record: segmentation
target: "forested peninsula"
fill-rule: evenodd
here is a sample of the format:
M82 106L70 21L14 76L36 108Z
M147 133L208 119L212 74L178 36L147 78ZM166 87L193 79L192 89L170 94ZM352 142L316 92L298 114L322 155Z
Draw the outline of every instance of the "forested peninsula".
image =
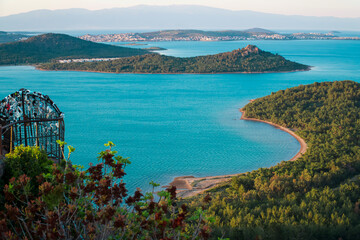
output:
M184 58L168 56L157 54L149 54L122 58L110 61L86 62L72 62L68 63L52 62L39 65L38 68L44 70L61 70L84 71L119 73L207 73L252 73L275 72L304 71L310 69L309 66L287 60L282 56L261 50L257 47L249 44L247 47L229 52L212 55Z
M29 64L34 64L55 61L60 59L77 58L109 58L126 57L150 53L148 51L140 49L125 47L114 46L108 44L96 43L69 36L70 35L49 33L47 34L35 36L22 41L13 42L0 44L0 65Z
M256 100L248 104L242 109L248 117L268 121L292 129L307 142L308 148L304 155L297 160L283 162L271 168L263 168L235 177L229 182L210 191L209 216L215 218L215 222L212 227L214 240L218 237L229 237L233 239L324 239L357 239L360 229L360 84L352 81L339 81L309 84L279 91L268 96ZM188 199L194 208L198 205L200 196Z

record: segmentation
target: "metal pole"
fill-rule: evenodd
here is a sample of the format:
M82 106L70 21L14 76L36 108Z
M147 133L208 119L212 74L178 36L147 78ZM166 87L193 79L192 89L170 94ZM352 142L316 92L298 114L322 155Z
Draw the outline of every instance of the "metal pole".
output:
M64 140L62 139L61 138L61 126L62 128L61 123L61 122L62 121L58 120L58 139L62 141ZM61 160L61 154L62 148L61 146L57 144L58 150L57 156L59 163Z
M26 124L23 125L24 129L24 136L25 146L28 146L27 141L28 140L27 137L27 128Z
M22 91L22 100L23 116L23 120L26 122L23 124L24 130L24 136L25 146L29 145L26 143L28 142L27 135L27 122L26 124L27 119L25 119L26 114L25 109L24 95Z
M35 127L36 125L36 146L39 147L39 142L38 129L38 124L36 121L35 125L36 123Z
M10 154L12 152L13 148L13 126L11 126L10 131L11 131L10 134Z

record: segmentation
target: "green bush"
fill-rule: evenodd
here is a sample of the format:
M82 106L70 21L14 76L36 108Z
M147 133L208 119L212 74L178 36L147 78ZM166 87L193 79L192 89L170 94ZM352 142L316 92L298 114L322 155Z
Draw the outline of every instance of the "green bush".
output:
M3 179L4 183L7 184L11 178L18 178L22 175L26 174L29 178L30 176L32 188L36 188L37 184L36 177L44 173L49 173L51 169L52 161L48 159L46 151L42 150L38 147L31 147L17 146L13 152L6 155L5 162L5 169Z
M125 173L124 169L131 162L126 158L122 158L111 148L115 146L111 141L104 145L109 148L99 153L99 164L91 165L84 171L82 166L71 166L69 159L75 148L68 146L69 153L67 159L64 159L65 167L54 164L49 167L48 161L43 152L36 148L19 147L7 159L15 168L19 167L14 174L23 174L15 178L11 178L4 188L5 203L4 208L0 213L0 239L95 239L169 239L204 239L208 239L210 230L207 223L214 220L205 217L206 212L204 208L209 204L210 198L204 198L203 205L195 209L190 209L176 198L176 187L171 187L156 193L154 189L160 185L152 182L153 191L143 194L139 188L130 196L123 180ZM30 189L31 178L22 172L25 171L35 178L37 171L41 171L36 179L38 185L36 193ZM30 168L29 161L35 162L36 170L24 169L24 164ZM50 173L44 174L41 169L47 172L48 168L52 169ZM64 147L67 143L58 141L59 145Z

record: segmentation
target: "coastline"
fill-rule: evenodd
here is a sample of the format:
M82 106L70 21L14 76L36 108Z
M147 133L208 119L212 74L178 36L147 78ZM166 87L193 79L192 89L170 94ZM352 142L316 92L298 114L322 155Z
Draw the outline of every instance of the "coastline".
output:
M173 181L168 186L176 186L177 190L178 197L184 198L187 197L191 197L200 194L213 188L223 183L230 181L232 177L248 173L237 173L239 174L234 174L214 176L203 177L185 176L175 177ZM277 124L267 121L254 118L247 118L244 110L240 109L239 110L242 114L240 120L254 121L258 122L262 122L270 125L281 130L286 132L294 137L300 144L300 149L298 153L288 161L295 161L303 155L306 151L308 147L305 141L295 133L295 132L288 128L283 127ZM255 100L250 100L251 102ZM168 187L167 185L163 187Z
M149 75L147 74L172 75L177 75L181 74L186 75L194 75L201 74L205 75L220 74L252 74L281 73L288 73L301 72L310 71L312 68L312 66L307 67L309 68L296 70L288 71L274 71L254 72L221 72L201 73L185 73L187 72L179 73L170 73L172 72L166 73L154 73L134 72L122 72L118 73L114 72L98 71L80 70L53 70L43 69L39 67L36 65L31 65L34 66L36 70L43 71L61 71L80 72L100 73L119 74L142 74Z
M238 110L242 113L241 120L245 120L261 122L266 123L275 127L276 128L286 132L294 137L300 144L300 149L298 153L292 158L289 160L287 161L294 161L301 157L306 151L308 147L305 141L300 137L292 130L288 128L280 126L280 125L267 121L254 118L250 118L246 117L245 111L244 111L241 109Z

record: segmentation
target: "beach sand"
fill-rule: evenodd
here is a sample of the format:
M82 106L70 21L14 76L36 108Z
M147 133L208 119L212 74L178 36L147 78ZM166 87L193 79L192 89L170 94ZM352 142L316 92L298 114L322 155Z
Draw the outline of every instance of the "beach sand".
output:
M216 176L202 177L187 176L177 177L168 185L177 187L177 196L182 198L196 196L194 195L200 194L217 186L223 183L230 181L232 177L236 176L247 173L239 173L237 174ZM294 161L301 157L305 153L307 149L307 144L302 138L295 134L292 130L270 122L253 118L247 118L245 112L241 109L238 110L242 113L241 120L255 121L269 124L279 129L288 133L294 137L300 144L300 149L298 153L292 158L288 161ZM251 103L254 100L250 100ZM168 187L167 185L163 187Z

